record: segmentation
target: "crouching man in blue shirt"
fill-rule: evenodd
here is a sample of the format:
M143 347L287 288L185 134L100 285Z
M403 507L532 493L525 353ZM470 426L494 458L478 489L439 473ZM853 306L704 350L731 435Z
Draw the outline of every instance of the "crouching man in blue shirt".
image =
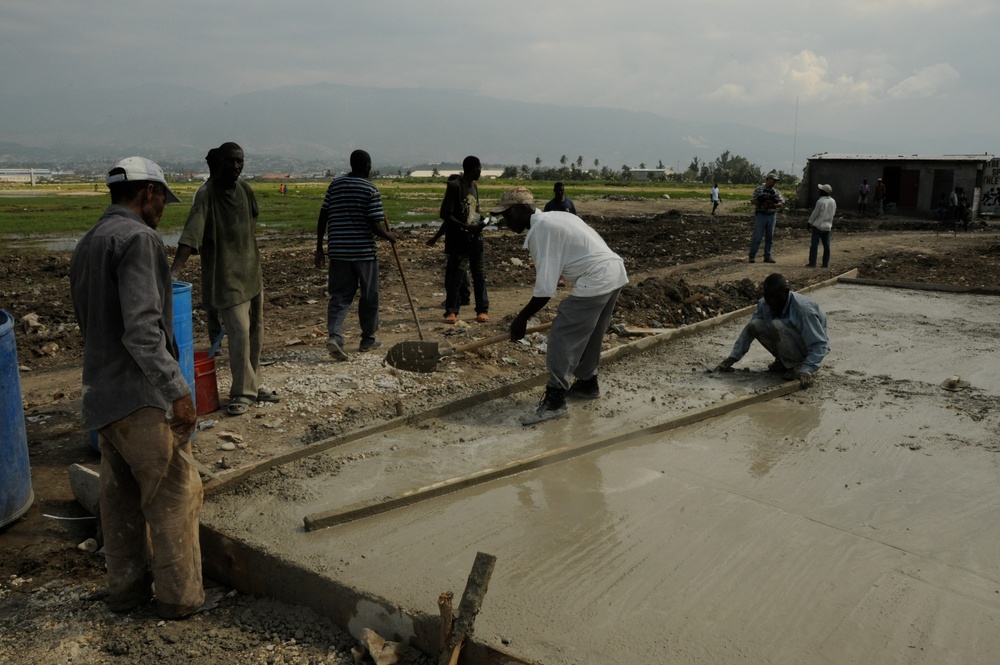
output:
M787 281L781 274L774 273L768 276L763 283L763 297L759 301L750 321L740 334L729 356L715 368L722 372L731 372L734 364L746 354L755 339L776 358L769 366L768 371L782 374L785 380L798 379L802 388L812 386L814 374L830 350L826 317L816 302L800 294L791 291Z

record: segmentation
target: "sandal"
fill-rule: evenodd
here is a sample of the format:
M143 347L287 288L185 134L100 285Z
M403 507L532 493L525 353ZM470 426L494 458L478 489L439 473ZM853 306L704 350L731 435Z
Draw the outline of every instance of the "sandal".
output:
M257 391L257 402L267 402L276 403L280 402L280 397L277 390L265 388L262 387Z
M229 403L226 409L227 416L238 416L247 414L250 406L247 402L237 399Z

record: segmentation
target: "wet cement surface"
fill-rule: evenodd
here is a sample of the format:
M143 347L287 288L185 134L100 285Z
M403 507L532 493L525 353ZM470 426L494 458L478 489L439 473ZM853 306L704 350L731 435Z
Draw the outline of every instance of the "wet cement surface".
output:
M414 611L435 615L437 594L451 588L459 596L477 550L499 557L476 627L476 639L542 663L619 662L727 663L732 662L996 662L1000 655L1000 559L996 556L1000 535L1000 375L994 349L1000 328L1000 299L840 285L813 293L829 316L832 350L813 388L665 434L637 437L629 443L360 521L306 534L303 516L398 493L547 450L633 431L779 384L779 378L762 372L771 358L756 345L732 375L705 372L727 354L745 318L602 367L602 399L571 404L571 417L526 429L517 422L539 395L522 394L339 447L250 480L233 493L213 497L206 505L202 521L273 554ZM972 385L954 393L938 385L955 374Z

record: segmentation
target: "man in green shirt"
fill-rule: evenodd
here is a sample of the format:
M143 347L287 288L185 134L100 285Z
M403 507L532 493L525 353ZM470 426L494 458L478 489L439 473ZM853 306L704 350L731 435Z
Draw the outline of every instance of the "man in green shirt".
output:
M254 401L278 401L277 393L265 388L260 378L260 358L263 336L263 290L260 254L255 235L259 210L255 196L249 185L240 179L244 164L244 152L237 143L228 142L219 146L219 171L196 197L178 244L178 249L171 270L176 279L191 253L201 254L202 298L204 307L209 311L216 310L221 318L229 340L229 352L232 383L227 414L233 416L246 414Z

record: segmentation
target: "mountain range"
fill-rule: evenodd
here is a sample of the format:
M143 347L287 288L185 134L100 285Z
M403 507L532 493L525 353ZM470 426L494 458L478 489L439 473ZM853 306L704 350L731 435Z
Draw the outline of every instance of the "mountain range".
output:
M34 95L5 94L0 102L0 165L94 164L97 171L124 155L141 154L162 162L165 167L203 169L206 149L230 140L241 144L247 154L247 171L345 168L351 150L362 147L372 155L374 168L393 171L420 164L459 163L468 153L478 155L486 165L534 165L537 156L545 166L556 166L564 154L570 162L582 156L584 168L592 168L595 159L612 168L663 165L683 171L695 156L709 162L727 150L769 170L800 171L809 156L820 152L848 153L983 152L992 147L989 137L968 135L931 137L915 147L876 145L854 139L797 134L794 126L777 126L770 132L735 123L708 123L676 120L658 113L538 104L491 98L460 90L417 88L377 88L329 84L290 86L225 95L190 88L149 84L121 90L63 89Z

